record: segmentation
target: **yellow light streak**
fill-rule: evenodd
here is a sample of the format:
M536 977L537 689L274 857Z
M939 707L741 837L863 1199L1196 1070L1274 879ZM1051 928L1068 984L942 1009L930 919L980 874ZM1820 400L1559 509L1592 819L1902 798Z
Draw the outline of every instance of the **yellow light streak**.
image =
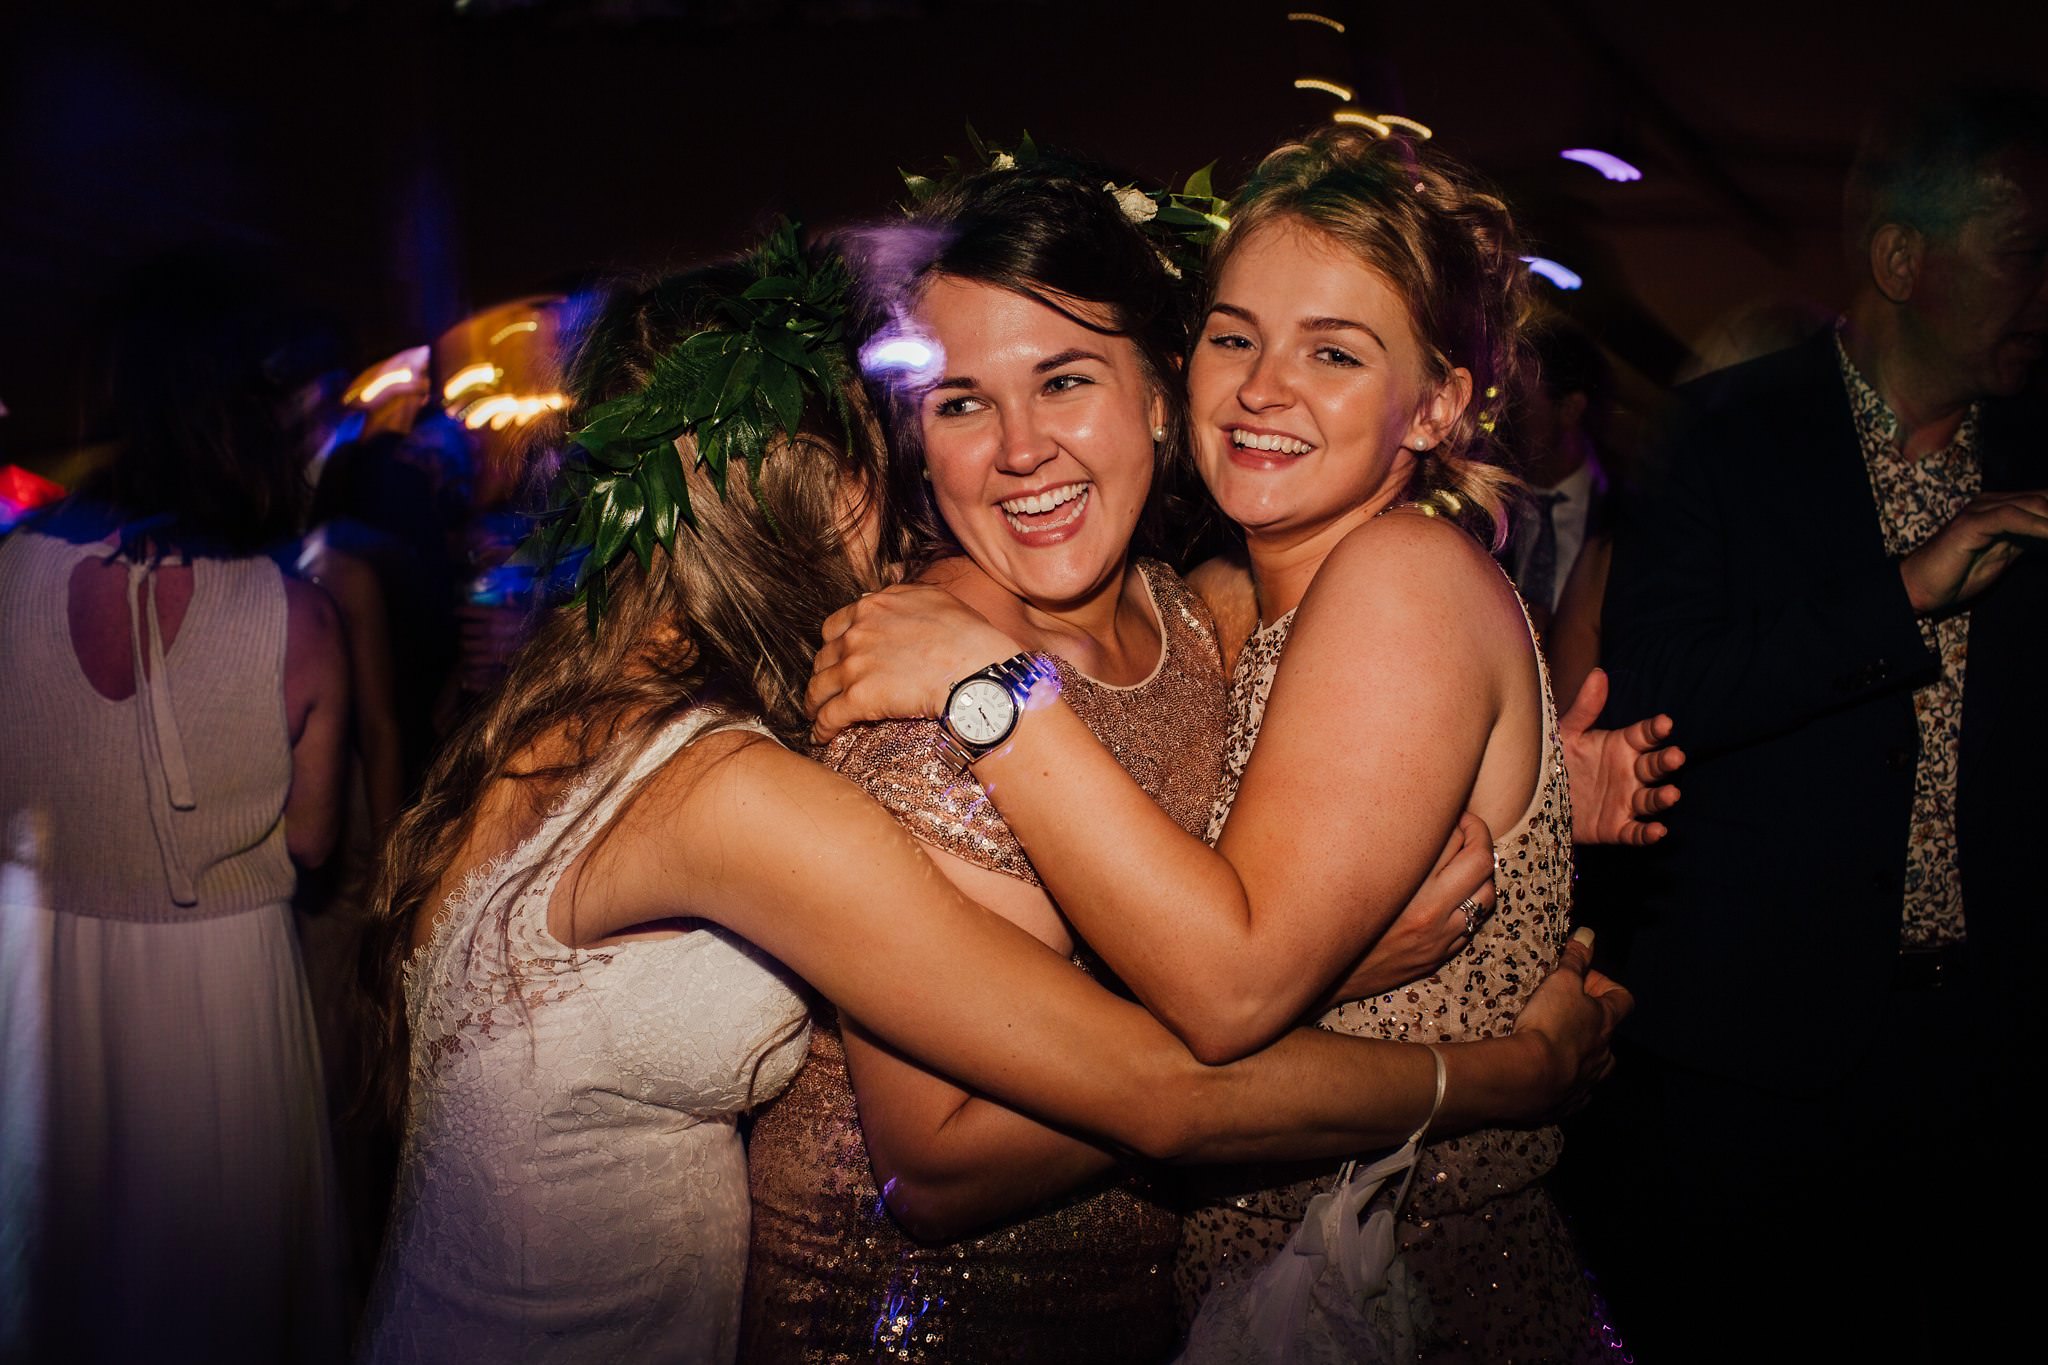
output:
M460 395L474 389L493 385L503 376L503 371L489 362L480 362L465 367L457 371L444 385L444 401L452 402Z
M392 388L411 384L418 377L410 367L399 367L379 375L364 386L357 398L358 402L366 404L373 403L381 395Z
M1413 134L1420 140L1428 140L1433 138L1433 130L1428 126L1416 120L1395 114L1381 113L1377 117L1383 123L1395 128L1403 129Z
M1390 136L1393 131L1389 124L1371 116L1354 110L1338 110L1332 116L1332 121L1364 127L1377 137L1384 138Z
M1353 99L1353 90L1336 82L1318 78L1303 77L1293 80L1294 88L1304 90L1315 90L1330 94L1347 103Z
M1288 12L1287 19L1291 22L1310 22L1323 25L1340 34L1346 32L1346 26L1338 20L1313 12Z
M536 332L539 327L538 320L528 319L523 321L515 322L501 328L490 337L489 344L495 346L513 334L524 332Z
M464 416L464 425L472 431L487 425L495 431L514 425L523 426L546 412L562 410L567 404L567 397L559 392L532 396L524 396L501 394L488 397L473 405Z

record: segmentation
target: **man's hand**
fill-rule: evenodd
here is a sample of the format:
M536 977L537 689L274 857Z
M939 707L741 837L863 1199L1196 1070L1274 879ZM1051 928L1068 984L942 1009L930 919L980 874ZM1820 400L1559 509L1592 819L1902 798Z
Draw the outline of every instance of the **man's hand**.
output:
M2033 545L2048 541L2048 490L1987 493L1972 499L1947 525L1901 561L1900 572L1913 610L1922 616L1958 610L1995 581L2012 562Z
M1603 669L1591 670L1568 712L1559 719L1560 734L1570 781L1574 843L1640 846L1657 842L1669 831L1656 817L1679 800L1679 789L1668 781L1686 760L1683 751L1667 743L1674 727L1670 716L1660 714L1616 730L1590 728L1608 699L1608 679Z
M1611 1047L1614 1030L1634 1006L1633 996L1621 985L1591 967L1594 936L1592 930L1582 925L1565 945L1557 965L1532 996L1516 1022L1516 1036L1538 1042L1546 1053L1548 1081L1533 1118L1539 1121L1558 1117L1583 1107L1593 1087L1612 1073L1614 1062Z

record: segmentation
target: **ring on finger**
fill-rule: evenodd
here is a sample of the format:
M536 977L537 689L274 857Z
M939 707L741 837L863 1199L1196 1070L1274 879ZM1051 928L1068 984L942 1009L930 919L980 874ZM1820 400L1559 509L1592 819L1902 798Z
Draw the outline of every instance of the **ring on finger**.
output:
M1457 908L1463 915L1465 923L1465 932L1468 937L1475 937L1479 923L1484 917L1484 911L1474 898L1468 896L1461 901Z

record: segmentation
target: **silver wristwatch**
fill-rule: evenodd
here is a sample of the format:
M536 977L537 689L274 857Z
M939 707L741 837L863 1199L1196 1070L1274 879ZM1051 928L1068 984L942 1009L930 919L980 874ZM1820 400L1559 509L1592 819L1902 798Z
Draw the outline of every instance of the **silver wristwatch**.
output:
M1057 677L1049 659L1025 651L957 681L951 688L940 718L941 733L964 765L976 761L1006 741L1014 731L1027 699L1035 685Z

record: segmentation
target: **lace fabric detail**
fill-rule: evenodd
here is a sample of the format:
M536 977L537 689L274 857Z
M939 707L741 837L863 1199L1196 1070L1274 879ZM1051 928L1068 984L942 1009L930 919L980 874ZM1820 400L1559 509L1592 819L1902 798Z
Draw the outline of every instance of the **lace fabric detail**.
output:
M736 1119L791 1081L808 1045L807 1010L797 982L746 941L708 924L668 938L637 938L579 950L549 933L546 909L561 876L637 785L704 729L712 717L694 712L574 789L525 842L469 872L404 976L412 1028L411 1093L391 1238L372 1298L364 1351L370 1361L474 1358L726 1361L734 1356L747 1235L746 1169Z

